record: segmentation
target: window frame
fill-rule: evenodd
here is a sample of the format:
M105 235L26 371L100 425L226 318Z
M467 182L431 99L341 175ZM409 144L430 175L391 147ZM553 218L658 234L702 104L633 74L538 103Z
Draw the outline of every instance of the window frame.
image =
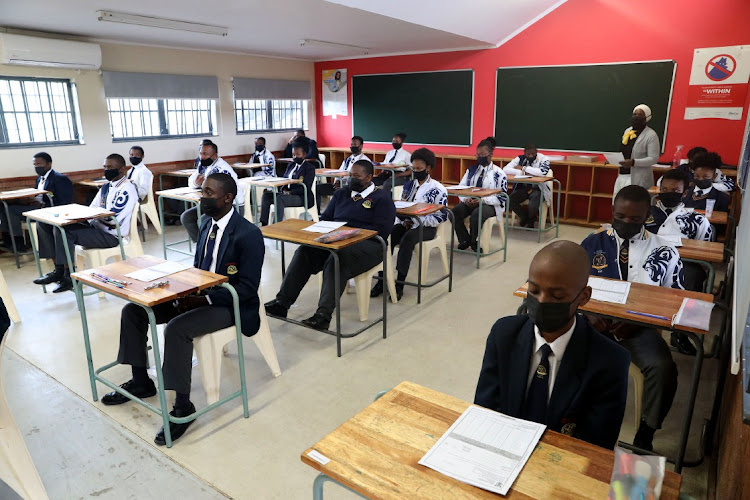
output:
M234 98L234 110L235 130L237 135L243 135L263 133L285 132L299 130L297 129L309 130L308 123L303 123L300 127L280 128L273 128L273 110L272 101L298 101L302 103L300 110L307 108L303 113L303 122L309 122L309 109L310 99L240 99ZM262 129L246 130L239 130L238 127L237 115L238 109L237 105L238 101L264 101L266 117L265 123L266 127Z
M29 81L34 82L44 82L65 83L68 93L67 97L71 118L71 125L74 139L61 141L42 141L11 143L9 142L8 131L5 119L5 112L3 109L2 102L0 99L0 149L37 148L47 146L53 147L62 146L80 145L84 143L82 135L82 128L80 118L80 111L78 106L77 89L75 82L71 79L61 78L32 77L18 76L0 75L0 80L25 82ZM30 114L28 107L26 93L24 89L23 94L24 107L30 134L32 137ZM11 113L18 113L15 111L8 111ZM51 111L48 113L55 113Z
M147 141L207 137L205 136L217 137L219 120L218 111L218 99L176 98L115 98L105 98L108 112L108 116L110 127L110 136L113 143L129 142L136 141ZM213 130L205 133L188 134L165 134L147 136L127 137L116 138L112 136L113 132L112 127L112 112L109 106L109 100L148 100L153 99L157 100L158 127L161 132L166 132L168 122L166 100L193 100L208 101L213 103L211 116L209 116L209 123L213 128ZM114 113L122 113L122 111L117 111ZM140 114L144 113L141 109Z

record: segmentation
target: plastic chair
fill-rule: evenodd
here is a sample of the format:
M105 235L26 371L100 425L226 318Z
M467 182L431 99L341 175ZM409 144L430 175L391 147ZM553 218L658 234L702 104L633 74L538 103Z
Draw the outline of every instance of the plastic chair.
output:
M21 322L21 318L12 298L10 291L2 273L0 270L0 296L4 303L9 316L13 323L17 324Z
M326 168L325 166L326 162L326 158L324 154L320 153L319 153L318 157L321 164L321 168Z
M491 251L492 229L496 224L499 228L500 236L503 241L505 237L503 221L496 216L488 218L482 225L481 230L481 242L482 250L486 253ZM469 221L468 216L465 221Z
M203 385L209 405L219 400L220 389L222 357L227 355L227 345L236 339L236 328L233 326L196 338L193 343L198 360ZM271 370L274 377L280 376L281 372L266 315L263 300L259 292L260 308L259 306L260 327L257 333L251 337Z
M303 218L305 213L305 207L286 207L284 210L284 220L299 218ZM319 216L316 203L313 203L312 207L308 208L307 211L313 222L318 222ZM274 205L271 205L269 217L269 221L275 222L276 211ZM311 189L313 195L316 191L317 181L317 177L314 177Z
M162 226L159 218L152 187L149 193L144 201L141 201L139 206L141 215L141 223L145 231L147 225L147 217L151 222L158 234L162 235Z
M629 367L629 377L633 380L634 396L634 412L635 416L633 432L637 432L641 420L642 412L642 399L644 383L644 377L640 369L632 362Z
M244 218L250 222L255 224L255 216L258 214L254 214L252 208L252 190L258 188L255 186L245 185L244 194L244 203L245 209L244 214Z
M426 282L429 260L432 249L438 249L442 262L443 268L445 274L449 274L449 265L447 251L447 243L448 239L446 233L450 228L450 224L447 220L438 225L435 237L431 240L425 241L423 243L422 259L420 263L421 267L422 285ZM419 247L414 248L414 254L418 255ZM482 240L484 241L484 235Z
M552 205L548 205L543 196L541 210L539 214L539 224L541 225L541 229L544 230L546 226L547 221L554 225L554 195L552 198ZM510 224L515 225L517 216L516 216L515 212L510 211ZM553 195L553 182L550 181L545 183ZM546 177L553 177L554 175L551 168L546 175ZM529 202L528 200L521 204L528 207Z
M396 200L400 200L403 192L403 185L398 185L400 186L396 186L392 187L393 191L393 198Z

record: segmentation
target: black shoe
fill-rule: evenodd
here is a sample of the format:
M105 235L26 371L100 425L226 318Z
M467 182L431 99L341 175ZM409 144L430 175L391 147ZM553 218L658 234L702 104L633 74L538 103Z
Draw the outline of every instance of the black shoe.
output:
M697 354L697 350L692 344L687 336L683 333L679 333L673 332L671 335L671 345L677 348L680 353L682 354L694 356Z
M72 279L68 276L61 278L58 286L53 291L53 293L61 293L67 291L73 290L73 286Z
M633 441L633 446L649 451L653 451L653 439L656 429L651 428L642 420Z
M173 443L181 437L186 432L188 428L195 420L192 420L185 423L179 424L180 423L169 422L169 426L171 437ZM189 409L179 409L175 407L170 413L171 416L180 418L189 416L196 412L195 406L191 403ZM154 440L155 444L162 446L166 444L166 440L163 426L156 435Z
M463 241L465 242L459 242L458 247L459 250L466 250L472 244L468 241Z
M327 330L330 324L331 319L324 316L324 315L316 312L313 316L309 318L302 321L303 324L311 328L319 330Z
M370 293L370 297L375 298L373 297L378 297L383 294L384 290L384 289L382 281L378 281L374 286L371 291Z
M396 284L396 293L397 301L399 301L402 299L404 291L404 285L402 285Z
M266 313L270 315L285 318L287 317L288 309L279 302L279 301L275 299L271 301L266 303L265 304Z
M119 386L133 395L142 399L156 395L157 391L153 381L149 379L147 384L139 386L134 384L133 380L130 380ZM119 405L131 401L131 400L117 391L113 391L104 396L101 401L105 405Z
M473 252L476 252L477 250L477 243L478 242L474 241L470 243L471 248Z
M50 272L43 276L32 281L34 284L43 285L47 285L53 283L59 283L63 277L63 273L55 270Z

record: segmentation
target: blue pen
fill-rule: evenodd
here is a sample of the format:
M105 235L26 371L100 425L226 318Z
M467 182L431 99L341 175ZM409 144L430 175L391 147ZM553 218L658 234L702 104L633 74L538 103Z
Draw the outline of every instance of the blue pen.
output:
M670 319L664 316L657 315L648 313L640 312L630 310L626 310L627 313L641 316L668 321L670 320Z

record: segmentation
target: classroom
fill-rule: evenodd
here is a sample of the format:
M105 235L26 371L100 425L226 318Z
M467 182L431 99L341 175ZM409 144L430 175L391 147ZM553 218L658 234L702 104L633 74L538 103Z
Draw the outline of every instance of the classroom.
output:
M542 0L448 3L345 0L130 2L25 0L0 5L0 499L159 498L169 499L592 498L736 499L750 496L750 216L746 192L750 170L750 2L733 0Z

